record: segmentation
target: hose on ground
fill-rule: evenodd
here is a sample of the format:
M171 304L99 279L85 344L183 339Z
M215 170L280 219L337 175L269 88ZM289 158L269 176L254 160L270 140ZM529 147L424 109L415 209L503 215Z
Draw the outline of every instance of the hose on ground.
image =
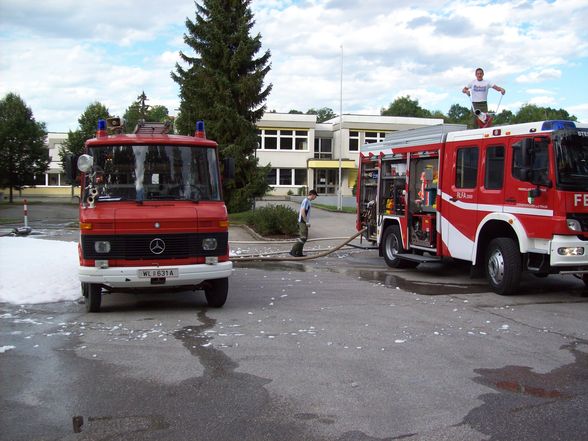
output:
M254 261L291 261L295 262L304 261L326 256L340 249L352 241L366 231L366 229L362 229L362 230L353 235L343 242L337 246L333 248L317 254L310 255L299 257L290 257L292 256L284 257L272 257L265 255L254 256L238 257L231 257L231 261L235 262ZM283 253L288 253L288 251L284 251Z

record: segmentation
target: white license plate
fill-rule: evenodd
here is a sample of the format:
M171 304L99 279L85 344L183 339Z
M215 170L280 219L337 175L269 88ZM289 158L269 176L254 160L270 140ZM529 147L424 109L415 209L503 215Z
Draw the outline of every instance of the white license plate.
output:
M177 278L179 275L179 268L170 268L168 269L138 269L138 278Z

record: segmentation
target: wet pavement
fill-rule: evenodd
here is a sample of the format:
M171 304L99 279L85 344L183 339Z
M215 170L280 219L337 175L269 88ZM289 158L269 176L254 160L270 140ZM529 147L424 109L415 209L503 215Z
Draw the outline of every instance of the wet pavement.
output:
M371 441L376 440L588 440L588 381L588 329L586 325L588 299L582 282L571 277L525 278L517 296L501 297L487 291L485 279L470 279L465 267L454 262L408 270L389 270L376 251L346 248L320 259L303 262L236 262L227 304L221 309L208 309L202 292L106 295L100 314L85 314L83 303L65 302L34 305L0 304L0 347L14 347L0 352L0 440L175 440L200 439ZM244 244L237 241L253 240L246 231L231 228L233 250L264 247L274 251L289 244Z

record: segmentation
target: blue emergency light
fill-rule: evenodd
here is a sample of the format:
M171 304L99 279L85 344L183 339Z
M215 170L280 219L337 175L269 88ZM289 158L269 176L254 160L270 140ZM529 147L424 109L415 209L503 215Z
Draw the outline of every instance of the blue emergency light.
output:
M542 126L541 130L543 131L556 130L571 129L575 129L576 127L575 123L573 121L561 120L554 120L550 121L545 121Z
M105 131L107 127L107 123L106 120L102 119L99 119L98 122L98 130L101 131Z
M201 138L205 138L205 132L204 121L202 120L198 120L196 124L196 131L195 136Z

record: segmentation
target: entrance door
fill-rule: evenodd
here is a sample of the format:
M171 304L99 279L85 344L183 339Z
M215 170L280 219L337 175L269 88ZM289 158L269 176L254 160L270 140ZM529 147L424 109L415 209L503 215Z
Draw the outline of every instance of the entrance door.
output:
M315 169L314 173L314 177L315 189L319 195L332 195L336 194L338 186L338 170L334 169Z

